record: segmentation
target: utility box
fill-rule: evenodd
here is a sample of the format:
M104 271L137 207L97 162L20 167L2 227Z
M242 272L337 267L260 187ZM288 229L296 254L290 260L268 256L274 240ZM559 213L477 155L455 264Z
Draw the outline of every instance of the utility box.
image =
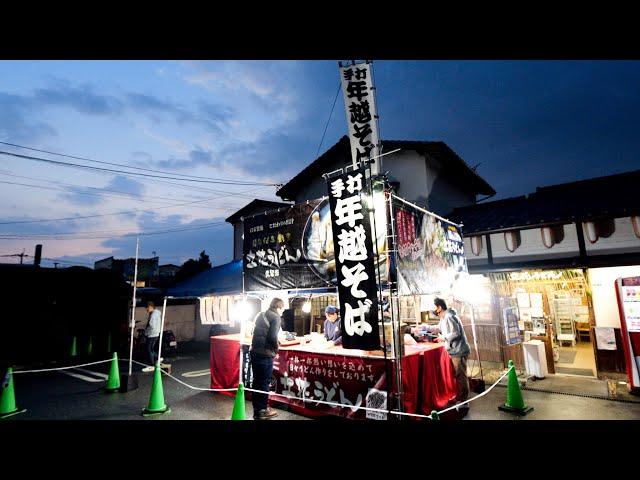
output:
M523 353L526 373L540 379L545 378L548 374L548 370L544 342L537 340L531 340L523 343Z

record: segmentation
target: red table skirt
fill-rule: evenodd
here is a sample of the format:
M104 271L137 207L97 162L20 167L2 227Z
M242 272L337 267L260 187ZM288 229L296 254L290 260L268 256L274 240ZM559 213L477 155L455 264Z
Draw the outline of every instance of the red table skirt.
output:
M387 372L383 359L375 358L348 357L323 353L314 353L283 349L274 360L274 376L277 383L275 392L321 399L332 395L331 401L342 403L341 396L354 405L359 401L365 407L365 398L371 388L385 392ZM402 360L402 369L404 400L404 412L429 414L433 410L443 409L456 395L456 384L453 366L450 357L443 347L434 345L430 349L408 353ZM238 334L211 337L210 363L211 367L211 388L234 388L238 386L240 369L240 347ZM354 412L348 408L338 408L297 399L274 396L270 400L290 404L291 410L308 416L339 415L351 418L365 418L365 412L361 410ZM395 390L395 372L392 371L392 389ZM329 394L334 383L337 388L334 393ZM219 392L233 397L234 392ZM331 366L325 364L331 359Z
M447 406L450 400L454 400L457 392L457 383L455 377L455 372L451 358L444 348L436 348L423 352L422 358L421 387L421 409L424 414L430 414L432 410L440 410Z
M224 335L222 336L211 337L210 350L211 388L236 388L239 383L240 363L239 359L240 353L240 345L236 335ZM218 392L229 396L234 396L236 392Z

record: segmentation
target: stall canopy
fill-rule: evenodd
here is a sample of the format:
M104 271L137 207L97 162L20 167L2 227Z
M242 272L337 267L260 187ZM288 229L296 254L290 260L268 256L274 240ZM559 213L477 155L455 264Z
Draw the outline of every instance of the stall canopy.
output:
M242 293L242 259L212 268L201 273L172 287L167 290L167 295L177 297L185 297L189 296L198 297L212 295L223 295L238 294Z

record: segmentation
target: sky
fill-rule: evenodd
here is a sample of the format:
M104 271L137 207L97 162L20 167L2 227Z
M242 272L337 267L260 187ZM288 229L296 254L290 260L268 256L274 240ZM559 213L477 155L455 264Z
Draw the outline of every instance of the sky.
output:
M160 264L180 264L205 250L215 266L232 260L232 227L223 220L254 198L278 201L272 184L285 183L348 132L341 94L331 111L339 84L338 61L128 61L0 61L0 142L84 158L80 160L1 144L0 151L113 170L97 171L0 154L0 263L14 263L20 258L6 256L23 252L32 256L37 243L43 243L44 266L86 264L105 257L134 257L136 233L147 233L140 236L140 257L160 256ZM525 194L543 186L640 169L640 61L555 61L374 61L374 70L381 139L444 141L497 190L496 199ZM179 174L201 182L155 179L145 174L164 176ZM162 174L127 169L121 165L166 172ZM211 179L247 183L243 185L209 183Z

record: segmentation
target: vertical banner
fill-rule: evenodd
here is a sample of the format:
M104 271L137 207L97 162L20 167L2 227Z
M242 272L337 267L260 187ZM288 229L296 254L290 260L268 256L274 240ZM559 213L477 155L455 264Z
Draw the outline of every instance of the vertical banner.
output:
M343 348L351 349L376 350L381 349L378 328L378 309L377 288L369 210L366 201L366 196L364 168L328 179L330 209L335 249L336 268L341 315L343 320Z
M362 161L378 155L379 137L377 123L377 117L370 63L363 63L354 65L340 67L340 73L352 154L352 160L354 167ZM374 175L380 173L379 158L370 166Z

